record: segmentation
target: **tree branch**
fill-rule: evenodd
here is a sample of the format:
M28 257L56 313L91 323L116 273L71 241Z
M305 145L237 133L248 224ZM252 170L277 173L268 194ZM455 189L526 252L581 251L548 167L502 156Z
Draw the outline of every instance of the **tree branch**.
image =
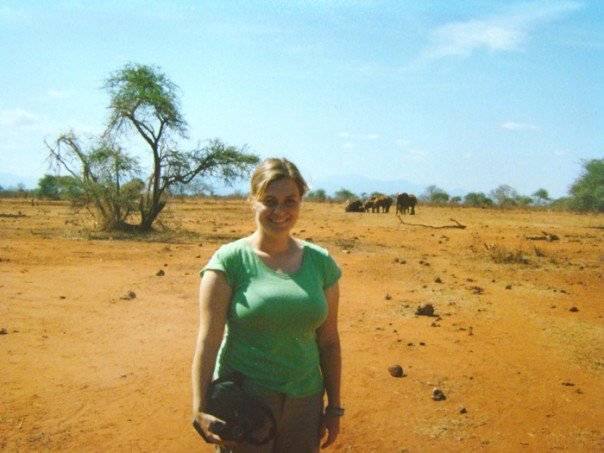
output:
M450 228L465 229L466 227L467 226L463 225L456 220L452 218L450 218L451 221L455 223L455 225L450 225L436 226L428 225L424 224L410 223L403 221L403 220L399 214L395 214L401 223L402 224L410 226L417 226L434 229L445 229Z

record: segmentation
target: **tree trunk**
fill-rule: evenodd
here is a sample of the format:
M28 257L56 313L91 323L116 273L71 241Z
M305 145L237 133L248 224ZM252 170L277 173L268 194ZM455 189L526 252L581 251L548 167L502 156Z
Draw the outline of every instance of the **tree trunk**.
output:
M141 222L137 229L144 232L152 231L154 222L165 206L165 201L159 200L155 204L155 199L149 209L141 212Z

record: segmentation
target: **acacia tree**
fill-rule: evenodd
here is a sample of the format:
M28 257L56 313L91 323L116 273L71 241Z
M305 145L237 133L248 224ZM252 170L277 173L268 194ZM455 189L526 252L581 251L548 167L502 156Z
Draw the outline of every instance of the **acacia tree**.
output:
M105 157L115 156L113 168L108 160L95 167L91 161L91 154L79 147L74 134L65 134L58 138L54 146L48 146L53 160L72 174L79 177L101 217L106 217L105 203L99 195L99 184L106 183L107 178L101 178L101 173L110 170L111 176L119 181L120 163L125 165L121 172L134 170L132 165L135 161L116 144L122 139L132 135L141 140L148 147L151 158L151 169L138 193L127 192L136 198L140 219L138 225L129 225L121 215L124 211L118 209L121 220L115 221L108 215L110 221L104 222L104 229L134 229L148 232L164 207L171 187L187 185L195 179L217 178L229 184L248 173L251 167L259 161L257 156L246 152L245 147L241 149L226 145L216 138L191 150L182 150L179 146L179 141L188 138L187 125L181 113L177 86L172 82L156 67L134 64L128 64L108 77L104 87L110 95L110 114L108 124L101 141L105 150ZM119 199L129 207L132 199ZM74 164L74 159L80 165L78 170ZM113 154L106 152L114 149Z
M549 194L547 190L543 188L540 188L532 194L532 197L534 197L538 204L543 205L551 201Z
M504 184L499 186L495 189L491 191L491 196L496 200L498 205L504 207L512 206L516 205L519 197L518 192L512 187L508 185Z
M173 83L158 69L151 66L128 64L110 76L105 85L111 96L110 108L111 112L109 123L105 135L115 137L133 130L140 136L149 147L153 162L152 172L146 180L146 186L140 201L140 230L150 230L154 221L165 206L165 195L172 185L187 184L197 177L217 177L228 184L247 173L252 166L258 162L258 157L231 146L227 146L217 139L211 140L204 146L188 151L178 149L177 140L187 138L187 125L181 113L178 95L178 87Z

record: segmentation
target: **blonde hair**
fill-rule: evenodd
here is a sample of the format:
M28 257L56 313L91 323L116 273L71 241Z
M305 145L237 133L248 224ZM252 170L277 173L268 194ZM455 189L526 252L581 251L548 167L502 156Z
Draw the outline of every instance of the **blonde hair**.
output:
M250 196L257 199L263 196L269 184L276 181L287 178L292 179L297 186L302 198L310 188L296 166L291 162L284 158L268 158L260 164L253 174L250 181Z

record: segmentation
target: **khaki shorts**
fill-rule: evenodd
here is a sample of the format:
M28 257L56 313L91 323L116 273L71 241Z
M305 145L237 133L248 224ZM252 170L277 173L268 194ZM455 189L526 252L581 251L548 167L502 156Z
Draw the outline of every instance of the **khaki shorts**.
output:
M221 453L318 453L320 448L320 427L323 410L323 392L312 396L300 398L293 398L283 394L276 393L260 398L273 410L277 423L276 437L266 445L257 446L245 443L229 448L221 446L217 447L217 451ZM263 438L263 432L258 435L254 435L255 438Z

